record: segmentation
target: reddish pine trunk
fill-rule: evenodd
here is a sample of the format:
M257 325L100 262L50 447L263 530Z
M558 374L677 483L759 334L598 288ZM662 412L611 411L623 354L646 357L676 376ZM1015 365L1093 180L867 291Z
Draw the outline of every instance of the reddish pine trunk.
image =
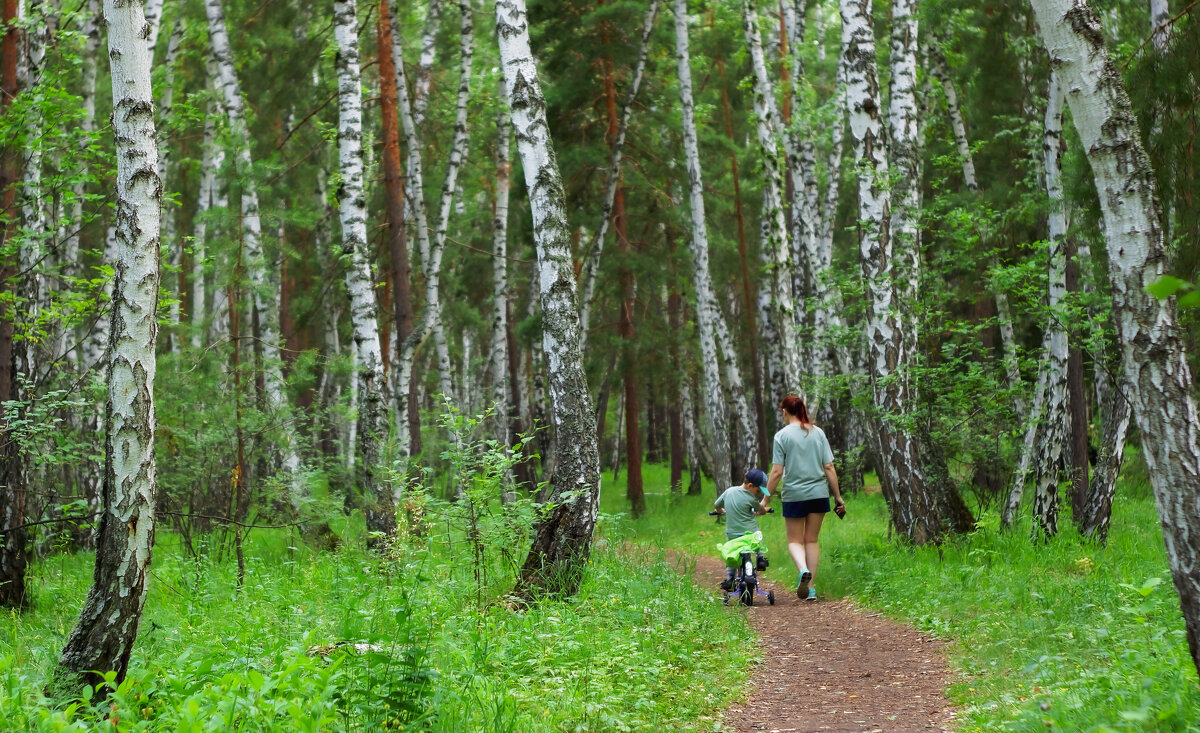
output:
M29 605L25 582L26 554L26 531L14 528L24 524L25 495L21 461L15 440L9 439L7 425L0 425L0 529L11 529L0 536L0 607L23 608ZM17 17L17 0L3 0L3 23L9 30L5 33L0 51L0 114L5 111L18 91L17 73L18 32L7 25ZM15 189L20 177L20 151L7 143L0 151L0 217L8 221L0 230L0 245L6 245L15 230ZM0 402L17 399L16 365L14 335L15 313L8 307L6 298L0 300ZM0 294L10 293L17 270L15 251L0 264Z

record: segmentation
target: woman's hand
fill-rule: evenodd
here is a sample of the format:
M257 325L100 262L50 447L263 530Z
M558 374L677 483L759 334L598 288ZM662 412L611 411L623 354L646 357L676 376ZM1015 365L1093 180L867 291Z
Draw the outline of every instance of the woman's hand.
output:
M840 496L836 498L835 503L834 512L840 518L844 518L846 512L846 508L844 500Z

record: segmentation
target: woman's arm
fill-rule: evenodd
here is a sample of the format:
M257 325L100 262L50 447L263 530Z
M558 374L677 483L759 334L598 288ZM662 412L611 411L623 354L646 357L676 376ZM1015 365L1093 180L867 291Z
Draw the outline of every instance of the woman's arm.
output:
M782 464L774 463L769 473L767 488L769 494L763 498L761 505L764 511L769 507L771 497L775 495L783 475L783 468Z
M840 494L837 475L833 463L827 463L823 467L830 491L835 498L835 504L845 504Z

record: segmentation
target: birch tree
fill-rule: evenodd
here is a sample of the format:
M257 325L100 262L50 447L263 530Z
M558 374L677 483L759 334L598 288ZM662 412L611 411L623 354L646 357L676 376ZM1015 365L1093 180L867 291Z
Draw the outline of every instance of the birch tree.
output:
M498 0L495 5L497 34L502 69L510 97L511 118L520 153L533 220L538 266L538 291L543 316L542 341L546 358L553 426L557 436L556 461L548 507L533 529L534 539L513 594L527 601L546 593L572 595L577 591L590 549L597 514L600 477L594 413L579 347L580 327L563 186L547 122L545 102L529 42L529 28L524 0Z
M114 100L112 117L117 155L117 250L114 265L113 303L106 380L109 389L106 410L104 487L93 582L78 620L60 656L53 686L64 692L75 692L81 684L98 685L104 672L115 671L119 683L126 674L148 590L148 576L155 529L155 426L154 388L156 361L159 232L162 186L159 180L149 48L142 42L145 22L141 4L105 0L104 8Z
M388 387L384 373L376 301L370 267L362 142L362 97L357 35L356 5L354 0L337 0L334 5L334 32L338 50L336 61L338 108L338 149L341 186L337 197L342 232L342 253L348 257L345 278L350 303L356 364L355 385L358 393L357 446L356 450L358 483L366 498L366 523L369 531L389 536L395 529L395 510L392 496L379 474L382 470L382 449L388 433L387 424Z
M1164 276L1166 262L1161 213L1154 174L1141 141L1125 85L1104 44L1103 32L1095 11L1081 0L1033 0L1039 31L1067 94L1067 102L1093 173L1105 226L1114 311L1122 354L1125 384L1142 437L1142 445L1160 516L1169 565L1180 600L1192 661L1200 671L1200 550L1200 423L1192 377L1172 300L1157 300L1146 288Z
M240 85L237 77L227 31L222 0L204 0L211 48L226 113L237 148L237 162L241 178L241 221L243 256L247 272L251 281L254 308L258 314L261 335L263 382L267 408L283 414L281 439L282 469L290 482L292 504L298 508L304 498L305 490L301 470L298 444L289 418L291 411L285 392L281 363L278 297L278 265L273 257L268 257L263 248L258 192L253 170L251 146Z
M918 30L917 0L893 0L890 45L891 82L887 115L888 138L887 143L891 163L896 173L892 178L891 209L888 220L893 251L893 276L898 279L899 317L904 319L905 350L910 356L915 355L917 346L917 323L913 312L917 302L920 261L919 219L920 215L920 166L921 144L916 93Z
M1046 188L1050 204L1048 228L1048 314L1045 331L1046 387L1045 418L1039 428L1040 433L1034 511L1037 533L1046 539L1057 534L1057 517L1060 500L1058 488L1063 466L1063 450L1069 431L1067 368L1068 352L1067 334L1059 314L1066 292L1066 241L1068 225L1061 177L1062 119L1065 94L1056 72L1052 72L1045 119L1043 151Z
M512 128L509 111L506 106L508 94L502 74L498 81L498 94L501 104L496 123L496 188L493 213L493 250L492 326L489 359L491 378L492 401L497 411L495 437L510 446L515 436L510 435L511 422L508 418L509 395L507 375L508 357L507 343L508 323L508 283L507 260L508 215L511 186L511 160Z
M762 156L764 188L761 222L761 252L766 278L765 303L763 343L771 349L767 354L771 388L768 403L777 404L786 393L800 393L801 356L796 327L796 304L803 294L792 292L791 271L797 266L788 237L784 201L784 181L778 154L780 139L777 127L781 123L772 85L767 74L754 0L742 0L741 8L743 28L754 71L754 98L755 128ZM788 160L797 160L798 153L790 142L785 142ZM797 188L802 186L806 174L794 167ZM805 205L801 196L794 207L799 217Z
M890 192L887 182L889 168L879 101L870 0L841 0L843 54L846 60L846 103L858 174L859 252L867 296L866 331L870 377L875 408L880 413L872 435L881 483L895 529L917 545L938 540L946 529L964 530L970 527L970 513L948 500L944 489L934 486L924 468L928 453L914 436L893 423L888 416L902 416L909 408L910 394L905 380L896 378L909 360L903 320L898 314L897 293L892 277L894 264L890 225Z
M693 269L693 284L696 294L696 316L700 346L702 389L705 399L705 413L714 451L714 480L718 486L731 477L731 463L726 445L727 420L719 371L720 362L716 342L716 320L721 314L714 294L708 261L709 257L702 175L695 121L695 107L693 99L686 0L674 0L677 72L680 90L684 153L688 172L691 232L690 241Z

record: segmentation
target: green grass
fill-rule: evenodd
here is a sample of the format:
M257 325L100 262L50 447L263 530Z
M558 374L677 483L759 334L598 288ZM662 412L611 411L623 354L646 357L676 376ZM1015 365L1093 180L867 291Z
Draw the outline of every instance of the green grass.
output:
M159 534L145 616L126 682L98 709L83 701L52 703L41 692L91 582L91 554L55 557L31 566L36 611L0 620L0 719L7 730L280 730L580 731L717 730L720 712L740 687L753 653L745 620L673 570L662 551L623 552L621 521L602 518L606 537L598 543L580 594L571 600L545 602L520 613L503 603L519 553L503 552L502 518L483 526L487 562L477 587L471 550L448 507L433 507L428 542L411 541L385 560L355 549L315 554L286 532L258 531L247 546L247 585L237 592L232 558L212 552L201 562L186 558L173 534ZM328 658L306 656L307 647L341 641L374 643L383 651L362 656L334 653Z
M887 509L879 494L848 497L848 517L841 522L830 516L824 524L818 588L823 597L847 597L950 642L948 652L955 674L948 694L960 708L960 731L1048 730L1093 731L1200 731L1200 689L1187 647L1178 600L1171 582L1153 498L1128 481L1118 489L1108 547L1100 548L1081 539L1064 516L1060 536L1048 544L1032 545L1028 525L1002 533L994 513L985 515L978 531L936 547L908 548L887 539ZM716 491L706 484L705 495L671 502L664 468L650 465L645 474L648 510L642 519L628 522L634 532L649 542L713 555L722 530L706 514ZM785 584L795 584L795 570L786 554L782 519L771 514L758 520L769 545L772 565L767 574ZM603 506L609 512L624 511L624 483L607 482Z

